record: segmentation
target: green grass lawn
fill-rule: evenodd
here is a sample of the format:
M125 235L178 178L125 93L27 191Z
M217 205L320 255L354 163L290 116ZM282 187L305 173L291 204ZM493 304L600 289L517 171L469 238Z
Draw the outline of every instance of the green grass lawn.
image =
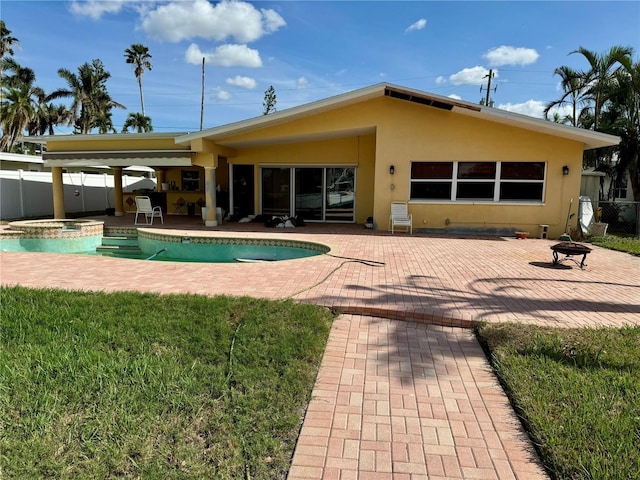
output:
M111 294L16 288L0 288L0 478L51 478L270 479L285 478L333 317L327 309L285 301L273 302L244 298L119 293Z
M603 237L595 237L589 240L590 243L606 248L630 253L636 255L640 255L640 239L636 239L631 237L624 237L611 235L607 235Z
M559 480L570 479L628 480L640 478L640 327L572 330L554 329L512 324L486 324L478 329L478 337L488 350L494 367L517 411L522 417L547 469Z

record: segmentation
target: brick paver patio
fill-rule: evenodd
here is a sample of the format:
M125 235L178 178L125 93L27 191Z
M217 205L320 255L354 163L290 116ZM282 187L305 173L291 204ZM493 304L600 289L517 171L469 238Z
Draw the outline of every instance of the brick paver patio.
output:
M199 222L168 218L165 227L186 236L209 235L270 238L281 237L319 242L331 247L330 254L300 260L265 263L215 264L152 262L92 256L32 253L0 253L0 281L5 285L110 291L133 290L165 294L178 293L247 295L266 298L292 298L337 309L343 313L334 324L292 464L289 479L413 479L468 478L527 479L546 478L532 448L470 329L477 321L513 321L565 327L640 324L640 258L595 247L582 271L573 264L551 267L551 240L496 238L454 238L374 232L358 226L312 225L296 229L265 229L248 224L227 224L214 229L203 229ZM111 223L133 224L131 217L105 219Z

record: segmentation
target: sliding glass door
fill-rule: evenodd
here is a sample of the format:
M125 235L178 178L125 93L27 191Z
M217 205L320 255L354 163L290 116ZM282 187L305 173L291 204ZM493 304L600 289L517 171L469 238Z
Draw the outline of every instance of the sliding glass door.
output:
M290 194L291 176L291 168L276 168L270 167L261 169L262 174L262 213L266 215L280 216L291 215L291 198Z
M323 168L295 168L295 203L294 210L296 215L301 217L306 221L323 221Z
M346 168L325 168L326 180L326 184L325 221L353 221L355 212L355 168L350 167Z
M262 180L261 185L262 213L266 215L282 216L287 215L296 215L307 221L353 222L355 218L355 167L303 167L261 167Z

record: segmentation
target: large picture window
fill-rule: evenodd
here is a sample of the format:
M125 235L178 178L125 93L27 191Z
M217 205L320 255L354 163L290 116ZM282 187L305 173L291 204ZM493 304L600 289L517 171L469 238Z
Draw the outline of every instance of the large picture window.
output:
M411 162L411 182L410 195L412 200L482 201L491 202L507 201L512 202L543 202L545 173L545 162Z

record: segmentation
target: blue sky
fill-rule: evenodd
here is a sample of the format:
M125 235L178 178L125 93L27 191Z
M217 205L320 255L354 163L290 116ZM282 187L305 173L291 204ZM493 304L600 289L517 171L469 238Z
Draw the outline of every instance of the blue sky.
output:
M600 53L615 45L634 47L636 62L640 56L640 1L433 2L429 1L394 2L382 1L230 1L184 0L162 1L143 0L59 1L2 0L0 16L20 43L14 55L19 64L35 69L37 84L48 92L67 86L57 73L60 67L76 72L81 64L100 58L112 76L106 84L113 99L126 106L127 110L114 110L113 123L119 131L128 113L140 111L139 93L131 65L125 63L123 50L138 42L149 47L153 69L144 73L143 84L146 114L151 117L155 132L195 131L200 129L201 71L202 58L206 57L204 129L261 115L265 90L273 84L280 110L381 82L387 82L478 103L486 93L479 90L490 68L495 71L492 96L496 107L540 117L544 104L561 96L553 69L565 65L584 70L588 66L582 56L569 53L581 46ZM67 133L71 130L60 126L56 133Z

